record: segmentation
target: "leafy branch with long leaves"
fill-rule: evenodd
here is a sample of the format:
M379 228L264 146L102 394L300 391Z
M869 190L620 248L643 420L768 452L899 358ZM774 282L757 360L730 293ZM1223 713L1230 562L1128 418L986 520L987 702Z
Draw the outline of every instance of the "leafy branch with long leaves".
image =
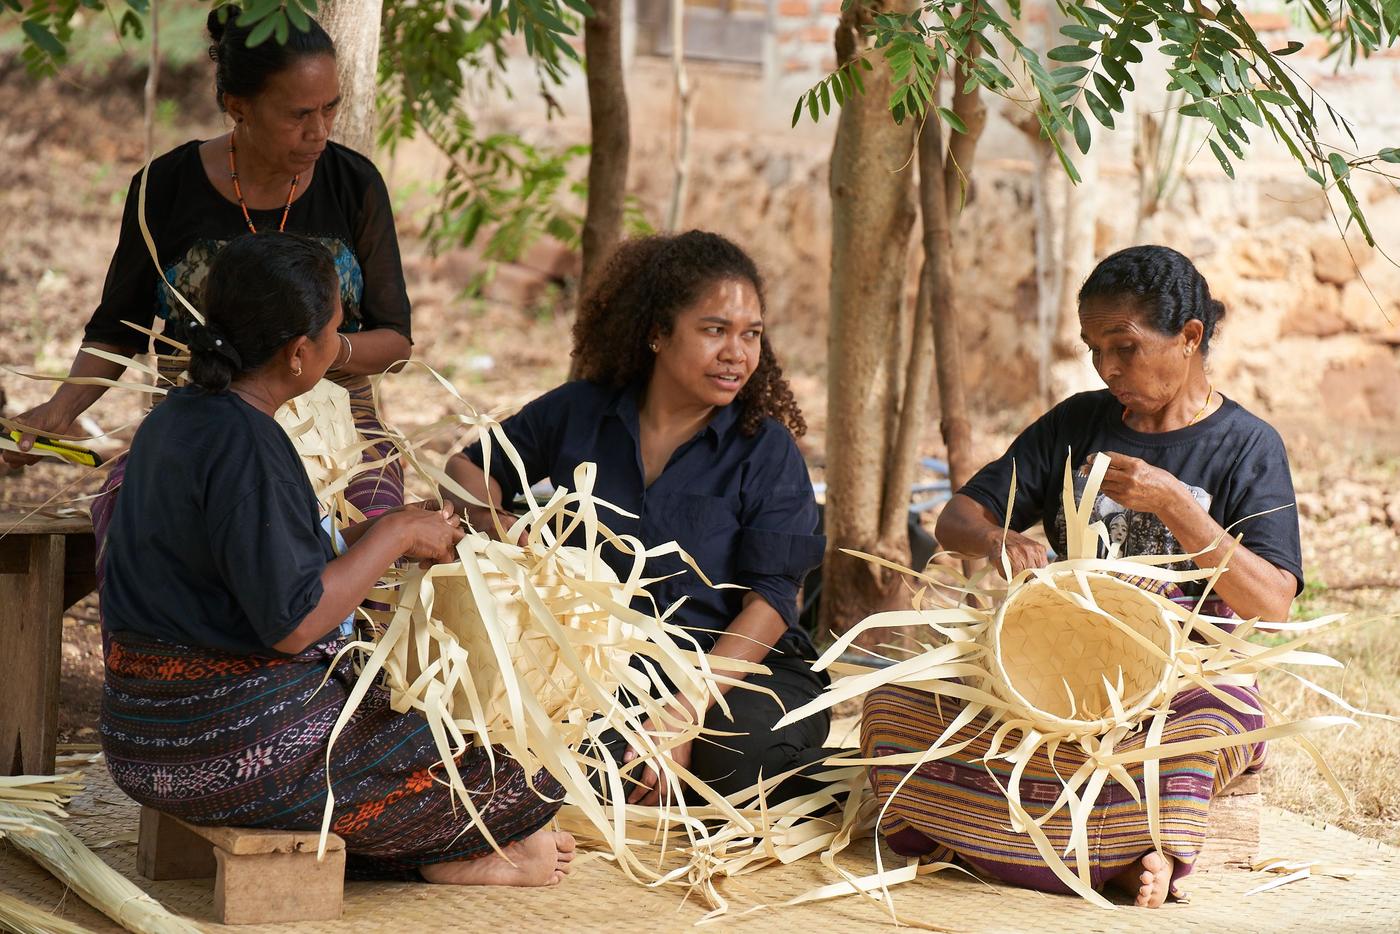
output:
M1143 61L1145 49L1166 57L1167 91L1182 91L1181 114L1209 124L1208 146L1230 178L1250 141L1251 127L1271 133L1322 189L1335 189L1368 242L1375 240L1352 186L1355 171L1383 173L1380 163L1400 163L1400 151L1386 147L1373 154L1348 153L1327 142L1323 120L1357 146L1353 127L1286 60L1304 48L1297 40L1269 49L1238 6L1227 0L1211 10L1203 0L1096 0L1092 2L1056 2L1060 12L1070 22L1059 30L1065 41L1042 57L1018 38L1013 27L1022 16L1021 0L1009 0L1006 16L986 2L964 4L930 0L910 14L876 12L866 30L870 48L861 59L822 79L800 96L792 121L799 121L804 109L815 121L863 90L856 78L872 56L883 56L896 82L888 105L894 120L922 119L931 107L956 132L965 132L955 113L937 103L938 78L962 74L965 91L979 85L1032 112L1071 179L1079 181L1073 155L1060 140L1071 138L1080 153L1087 153L1094 137L1090 119L1108 130L1125 111L1125 97L1135 90L1131 66ZM1394 45L1400 20L1400 0L1286 0L1286 5L1304 9L1307 22L1329 42L1329 54L1353 61Z

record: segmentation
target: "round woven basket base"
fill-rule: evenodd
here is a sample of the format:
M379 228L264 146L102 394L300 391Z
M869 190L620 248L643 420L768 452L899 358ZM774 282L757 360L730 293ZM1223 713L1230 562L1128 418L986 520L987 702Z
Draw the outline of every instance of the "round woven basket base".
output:
M1155 700L1167 681L1168 665L1151 651L1108 620L1065 599L1048 583L1034 580L1017 590L1000 610L994 624L994 654L1009 689L1034 711L1062 721L1094 722L1114 717L1106 683L1121 687L1121 704L1131 716ZM1155 645L1168 658L1172 653L1172 632L1153 598L1130 583L1104 575L1085 575L1095 604ZM1079 582L1072 573L1052 578L1058 589L1079 592Z

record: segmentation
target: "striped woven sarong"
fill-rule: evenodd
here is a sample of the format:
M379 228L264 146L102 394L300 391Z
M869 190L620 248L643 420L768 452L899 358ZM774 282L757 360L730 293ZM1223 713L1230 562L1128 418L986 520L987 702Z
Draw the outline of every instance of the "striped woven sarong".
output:
M115 783L134 800L196 824L303 830L319 830L326 798L327 742L355 680L347 660L331 669L338 642L326 642L294 657L257 658L141 641L117 632L108 655L101 728L102 745ZM443 780L441 762L425 719L391 711L387 689L372 687L331 750L329 769L335 802L331 829L346 840L347 869L358 878L415 877L419 865L484 856L491 848ZM456 759L463 782L497 843L503 846L541 829L557 812L563 789L545 772L538 773L532 790L519 763L498 751L494 769L483 748L471 748Z
M944 759L923 765L895 794L895 787L908 772L909 766L872 766L871 781L882 803L889 802L880 826L891 848L902 855L954 860L1002 881L1057 894L1069 891L1042 860L1029 836L1012 830L1004 789L1008 786L1012 766L1003 760L982 762L995 732L982 716L949 738L949 746L967 741L969 746ZM1205 839L1210 798L1243 772L1262 763L1263 743L1160 760L1160 826L1164 854L1175 861L1173 884L1190 871ZM873 757L927 751L960 711L957 702L893 684L875 689L865 699L861 730L864 756ZM1099 794L1087 829L1093 886L1098 887L1153 849L1145 806L1135 802L1125 789L1111 779ZM1262 727L1262 716L1236 713L1202 689L1190 689L1176 696L1161 743L1241 733ZM1087 757L1076 744L1062 744L1052 761L1043 747L1020 779L1021 802L1033 819L1046 815L1064 789L1060 776L1071 776ZM1068 810L1063 808L1041 826L1058 852L1063 853L1069 844L1071 825ZM1146 743L1146 727L1116 746L1118 752L1141 748ZM1225 688L1231 694L1258 706L1247 689ZM1127 767L1142 792L1142 765Z

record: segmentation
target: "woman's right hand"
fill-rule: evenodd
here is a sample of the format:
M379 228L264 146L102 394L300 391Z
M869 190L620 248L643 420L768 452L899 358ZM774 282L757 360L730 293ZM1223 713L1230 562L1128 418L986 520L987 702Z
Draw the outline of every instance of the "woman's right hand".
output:
M1004 547L1012 578L1028 568L1039 568L1046 567L1048 563L1048 552L1044 545L1025 535L1011 530L1006 531ZM1004 573L1001 558L1003 546L1001 530L997 530L995 540L984 554L998 572Z
M29 450L38 436L63 435L69 433L76 418L67 407L59 404L57 399L50 400L16 417L12 420L34 430L23 434L18 443L23 450ZM13 468L19 468L33 464L42 459L38 456L6 450L0 456L7 465Z
M418 560L421 566L426 567L436 563L449 563L458 559L455 546L465 535L454 510L449 505L439 509L429 509L418 506L407 506L384 517L383 521L392 522L396 531L401 537L401 552L404 557Z

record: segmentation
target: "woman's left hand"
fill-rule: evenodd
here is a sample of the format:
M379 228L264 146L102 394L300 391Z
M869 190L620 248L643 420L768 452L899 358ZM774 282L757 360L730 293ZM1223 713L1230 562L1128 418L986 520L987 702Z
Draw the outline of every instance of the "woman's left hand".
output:
M641 771L637 784L627 796L627 803L643 806L658 806L663 796L669 794L669 788L663 784L659 773L653 765L648 764ZM688 741L660 754L684 768L689 768L692 742ZM678 719L694 721L696 716L690 703L682 697L672 707L672 712ZM643 724L643 729L659 742L665 739L656 735L658 731L649 717ZM639 757L638 750L629 747L624 757L624 763L633 761Z
M1189 494L1184 484L1173 475L1138 458L1115 452L1103 452L1111 459L1100 488L1101 492L1128 509L1160 515Z

